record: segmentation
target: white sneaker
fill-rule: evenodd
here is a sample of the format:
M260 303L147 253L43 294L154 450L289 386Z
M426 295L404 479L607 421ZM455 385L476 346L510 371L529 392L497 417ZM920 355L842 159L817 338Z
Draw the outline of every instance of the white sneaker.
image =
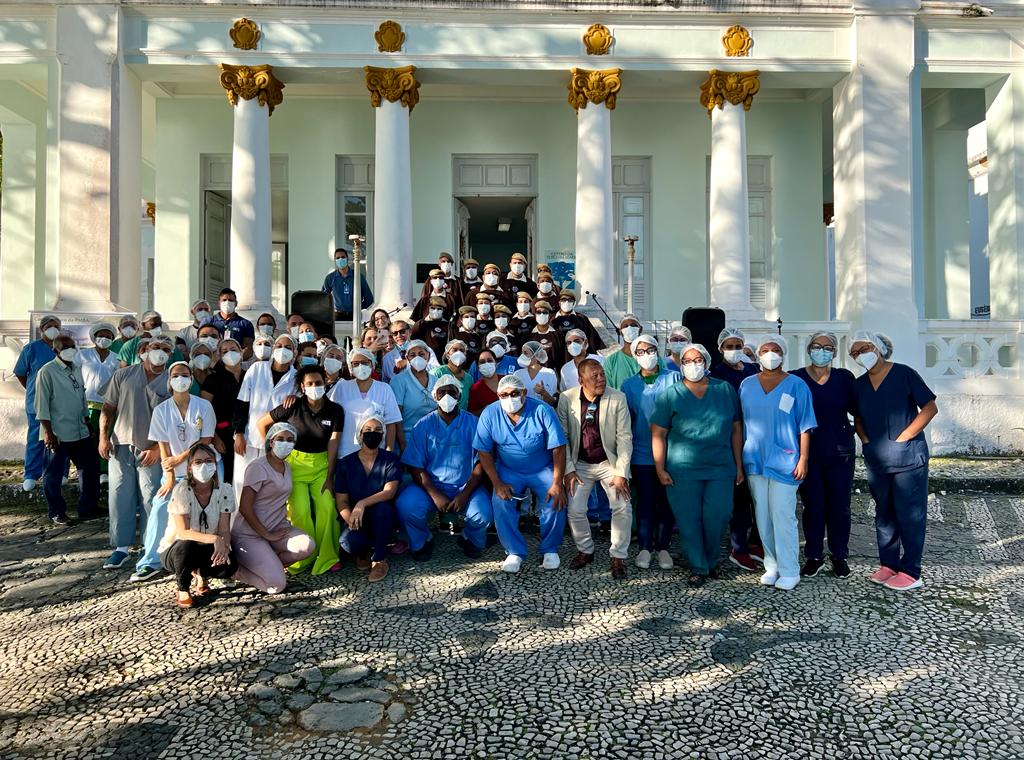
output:
M650 567L652 556L650 551L646 550L641 550L638 554L635 560L635 563L638 568L646 570Z
M560 568L560 556L556 553L545 553L543 557L542 567L546 570L554 570Z
M23 490L26 492L31 492L36 488L37 482L35 479L26 478L23 482Z
M760 578L760 584L767 586L774 586L779 579L779 575L777 571L766 571Z
M788 576L786 577L779 577L775 584L775 588L783 590L792 590L800 583L800 576Z
M508 555L501 565L501 569L505 572L510 573L518 573L521 567L522 562L522 558L517 555Z
M667 550L660 550L657 555L658 563L659 567L663 570L669 570L673 568L674 564L671 556Z

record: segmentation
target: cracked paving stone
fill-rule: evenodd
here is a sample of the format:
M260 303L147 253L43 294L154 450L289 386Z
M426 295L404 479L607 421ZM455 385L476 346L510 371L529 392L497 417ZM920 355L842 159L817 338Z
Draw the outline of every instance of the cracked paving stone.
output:
M337 685L354 683L370 675L371 671L366 665L350 665L339 669L328 676L325 682L325 686L329 687Z
M364 728L373 726L381 721L384 711L384 705L374 702L359 702L355 703L316 703L298 714L298 724L307 731L330 732L350 731L355 728Z
M363 687L348 687L333 691L329 694L329 698L334 701L341 702L355 702L368 701L386 703L390 698L390 693L379 689Z

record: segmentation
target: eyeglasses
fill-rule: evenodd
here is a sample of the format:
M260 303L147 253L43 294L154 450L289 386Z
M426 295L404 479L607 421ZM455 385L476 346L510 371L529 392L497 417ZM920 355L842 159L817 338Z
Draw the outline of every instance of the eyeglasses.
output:
M639 356L657 355L659 349L655 348L649 349L638 349L634 351L634 355Z
M689 366L696 365L703 366L705 363L703 359L689 359L691 360L684 359L681 363L685 366Z
M872 346L866 346L860 349L850 349L850 356L855 358L860 355L866 353L872 353L877 350Z
M403 329L393 329L391 333L393 335L402 335L409 334L411 328L405 328Z
M809 349L814 350L822 350L834 353L834 347L829 344L824 345L816 342L809 345Z
M521 395L518 391L509 392L501 393L497 394L499 399L517 398Z

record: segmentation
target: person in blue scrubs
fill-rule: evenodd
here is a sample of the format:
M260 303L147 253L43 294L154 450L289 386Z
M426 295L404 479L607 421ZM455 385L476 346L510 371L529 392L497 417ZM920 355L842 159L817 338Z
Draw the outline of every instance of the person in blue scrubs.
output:
M681 373L682 360L681 359L682 351L686 349L692 342L692 332L685 326L674 327L668 338L669 357L664 361L668 370Z
M660 569L669 570L674 565L669 549L674 518L668 499L666 488L659 480L653 455L650 419L657 398L667 389L681 382L681 373L656 364L651 369L641 368L640 372L623 382L621 390L625 395L632 420L633 448L631 463L632 483L636 490L636 512L638 552L635 562L639 569L648 569L655 552ZM649 335L642 335L633 343L641 350L657 349L656 339Z
M36 376L40 368L57 357L53 347L54 342L61 333L61 320L53 315L44 315L40 321L39 326L41 337L28 343L22 348L14 368L14 373L20 383L25 390L27 429L25 453L25 471L22 490L29 492L33 490L42 476L49 457L46 447L40 437L40 425L35 414L35 386Z
M405 350L408 365L403 371L391 376L390 385L402 415L402 434L399 439L399 448L404 450L408 445L417 422L438 408L431 392L439 379L428 370L429 362L432 355L431 349L421 340L410 340L406 345Z
M806 476L809 458L811 432L816 426L811 394L806 383L784 371L785 340L778 335L768 335L758 341L757 354L762 370L758 375L749 377L741 383L739 394L742 408L745 437L742 456L743 466L754 502L757 525L763 543L765 571L760 580L761 584L791 591L799 582L799 535L796 514L797 487Z
M408 536L412 559L419 561L430 559L435 544L427 525L429 516L435 509L442 514L464 514L463 534L456 541L467 557L479 558L486 547L486 533L492 518L491 498L482 485L483 469L478 463L473 445L476 433L477 417L460 409L458 405L462 385L450 374L438 379L431 392L437 408L416 424L402 458L403 463L411 469L413 482L402 491L397 500L397 511Z
M754 572L759 570L758 562L763 562L763 550L754 513L749 483L742 483L734 487L732 516L730 522L730 561L740 568ZM744 334L739 329L728 327L720 332L717 343L723 359L713 367L710 373L711 377L729 382L738 393L742 382L748 377L758 374L758 365L746 362L744 354L745 341Z
M850 339L850 355L866 372L855 379L854 390L856 407L855 426L861 440L869 488L876 506L875 523L881 567L869 577L872 581L898 592L921 587L921 565L926 529L929 449L923 431L938 412L934 394L917 372L908 366L890 361L888 357L891 353L884 336L861 330Z
M800 573L802 577L814 577L824 565L824 545L826 533L833 572L838 577L847 577L850 573L848 561L851 520L851 499L855 460L854 431L851 418L855 411L853 374L847 369L832 366L838 344L836 334L823 330L811 336L807 349L810 364L793 371L793 375L806 383L811 393L817 426L812 433L807 476L798 488L803 507L804 552L805 562Z
M540 551L543 556L543 568L553 570L560 566L558 551L563 539L566 520L566 497L563 486L566 461L566 438L554 409L546 403L528 397L524 382L514 375L503 377L498 386L498 401L487 407L480 417L474 442L481 463L493 486L492 506L499 539L508 555L501 567L506 572L517 573L529 551L518 525L520 509L532 492L538 504L540 528Z
M352 319L354 290L354 276L353 271L349 266L349 253L347 249L339 247L334 252L335 271L328 273L323 284L321 291L332 294L335 312L335 319L339 321ZM365 274L361 273L361 286L360 295L361 309L367 309L373 302L373 295Z

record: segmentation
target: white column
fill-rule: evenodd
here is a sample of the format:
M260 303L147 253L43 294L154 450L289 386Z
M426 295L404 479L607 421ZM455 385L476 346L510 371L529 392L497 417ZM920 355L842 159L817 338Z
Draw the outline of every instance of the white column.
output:
M758 72L724 72L712 70L702 89L701 103L708 109L711 120L711 150L709 188L709 303L725 311L728 322L746 322L764 319L763 313L755 311L750 301L749 222L745 114L760 86Z
M248 316L265 312L275 313L271 295L271 193L269 131L269 119L273 109L283 101L281 90L283 86L274 76L270 65L250 67L221 64L220 82L227 92L228 99L234 106L232 157L232 202L230 228L230 282L238 297L238 311Z
M593 302L585 293L590 290L606 307L622 306L616 287L614 224L611 140L611 112L615 107L618 93L621 89L620 69L589 71L572 68L569 85L569 101L577 112L577 170L575 224L575 274L578 285L577 299L584 304Z
M143 266L141 250L142 236L140 208L142 204L142 91L140 79L122 61L118 63L118 131L119 135L117 173L113 202L117 203L118 215L116 258L116 285L113 290L115 302L124 309L138 312L141 302L139 273Z
M375 303L391 310L405 303L412 305L413 271L412 216L412 198L410 152L410 112L402 103L384 99L376 109L375 122L374 213L372 240L374 282L373 291Z
M413 301L414 269L412 235L412 202L409 133L409 117L419 98L420 84L416 78L414 66L383 68L367 66L363 69L371 104L375 109L375 157L373 237L368 241L367 247L373 259L374 282L373 287L374 303L380 307L392 309Z
M908 3L902 16L890 2L860 0L854 25L855 55L853 71L834 88L833 136L836 237L837 319L849 321L853 328L879 329L893 337L897 360L920 367L924 361L918 333L918 308L915 298L913 213L915 206L913 150L920 150L920 141L914 137L921 124L913 115L913 101L921 95L912 74L915 62L913 3ZM875 3L886 15L874 15Z
M36 259L36 204L37 200L36 169L37 127L30 123L12 123L6 120L1 123L3 138L3 163L2 194L0 198L0 217L4 226L0 238L0 317L7 319L25 319L28 311L33 308Z

